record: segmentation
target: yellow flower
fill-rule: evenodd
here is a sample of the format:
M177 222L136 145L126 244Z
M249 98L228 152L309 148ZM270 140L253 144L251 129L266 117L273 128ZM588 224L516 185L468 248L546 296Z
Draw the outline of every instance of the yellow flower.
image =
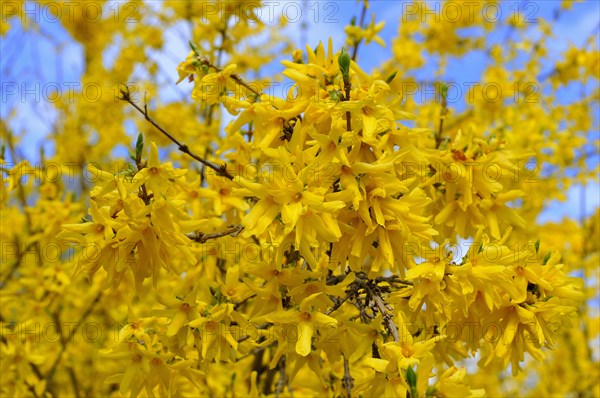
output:
M192 79L193 75L197 72L198 68L194 65L197 61L197 57L194 52L195 51L190 51L185 61L180 63L177 67L177 71L179 76L179 80L175 83L178 84L187 77L190 76L190 80Z
M314 305L321 300L328 300L320 293L316 293L303 300L300 304L299 310L294 309L278 311L257 318L256 321L260 321L264 320L270 322L284 325L285 326L290 325L297 328L297 334L296 351L299 355L306 356L311 352L312 337L319 328L329 325L337 325L337 320L314 309ZM287 336L289 339L293 336Z
M157 193L165 192L170 185L175 181L179 179L187 173L187 170L183 169L175 169L170 162L161 164L158 154L158 149L155 143L151 141L150 146L150 154L147 166L135 174L133 180L133 184L136 188L144 184L154 193L159 194Z
M386 45L382 38L377 34L386 26L384 21L375 24L375 14L372 14L372 19L369 25L364 29L357 25L347 25L344 29L348 36L348 41L350 45L364 38L367 44L373 41L379 44L383 47L387 46Z

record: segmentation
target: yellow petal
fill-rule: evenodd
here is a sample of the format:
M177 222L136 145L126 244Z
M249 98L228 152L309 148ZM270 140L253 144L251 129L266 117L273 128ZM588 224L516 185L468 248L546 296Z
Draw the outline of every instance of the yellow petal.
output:
M186 313L182 311L177 311L174 316L170 324L166 334L169 337L176 335L179 331L188 321L187 313Z
M303 356L307 356L311 351L311 347L313 331L313 327L311 323L303 321L299 325L299 333L298 340L296 344L296 351L299 355Z

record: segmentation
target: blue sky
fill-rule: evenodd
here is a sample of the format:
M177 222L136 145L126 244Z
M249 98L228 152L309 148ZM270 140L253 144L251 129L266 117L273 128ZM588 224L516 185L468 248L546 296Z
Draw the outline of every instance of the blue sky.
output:
M57 86L61 88L63 95L67 95L68 86L79 82L83 67L83 54L81 49L58 24L41 21L38 32L30 31L24 32L16 21L12 21L13 29L0 43L0 77L2 85L2 95L0 115L4 121L11 111L17 111L17 117L11 120L11 127L22 139L21 151L28 158L34 160L38 157L40 145L48 151L53 151L43 139L49 134L56 116L50 103L44 100L44 90ZM313 48L321 40L325 42L332 36L334 48L339 48L345 45L344 27L353 16L359 17L361 4L355 1L325 1L303 0L287 2L270 2L273 14L279 16L285 13L294 21L283 32L300 48L304 48L304 40ZM556 38L551 39L550 56L557 60L570 43L580 45L598 27L600 15L600 2L590 1L574 4L572 9L551 25ZM359 63L367 72L391 57L391 41L396 35L403 11L411 10L412 2L389 1L372 1L366 20L370 21L371 13L375 13L377 21L385 20L386 24L380 35L388 44L384 49L375 43L363 46L359 52ZM189 30L182 25L165 32L165 41L169 43L170 56L161 58L161 67L166 72L163 77L165 85L169 87L163 93L163 101L188 98L189 88L179 85L176 89L168 79L176 80L175 66L189 51L187 43L180 38ZM554 12L560 5L560 1L538 1L534 2L509 0L500 3L502 17L513 16L517 7L532 20L537 17L551 20ZM579 217L582 189L576 186L568 191L566 203L552 203L540 217L540 221L558 221L564 216ZM473 81L473 76L479 76L485 65L481 54L473 53L452 67L443 79L456 82ZM591 214L600 204L600 185L592 184L585 189L586 214ZM491 41L502 41L505 37L504 28L499 28L487 37ZM429 1L428 6L431 11L437 7L443 12L453 12L438 1ZM281 70L278 60L265 67L266 74L274 74ZM565 90L561 101L569 102L575 98L576 93ZM37 101L34 94L26 94L23 99L23 89L36 90L41 99ZM108 64L113 56L109 50L104 56ZM264 41L268 37L258 37L257 43ZM597 139L598 131L589 134ZM493 10L489 10L488 16L493 16ZM596 156L592 163L598 163ZM11 93L16 88L17 94Z

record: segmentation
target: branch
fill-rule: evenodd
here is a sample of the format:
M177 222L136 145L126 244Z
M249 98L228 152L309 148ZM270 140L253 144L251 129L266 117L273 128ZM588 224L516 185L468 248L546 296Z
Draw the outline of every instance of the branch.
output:
M353 289L349 292L347 294L342 300L337 301L335 305L325 313L327 314L325 315L329 315L338 309L349 299L353 296L357 294L359 289L359 285L355 283Z
M436 142L436 149L440 147L442 141L442 137L444 120L446 117L448 113L447 102L447 86L444 85L441 90L442 90L442 108L440 113L440 117L438 133L435 138Z
M270 323L264 323L260 325L255 327L255 329L262 330L260 329L265 329L271 325ZM251 337L250 335L246 335L237 340L238 343L240 343L250 338ZM275 342L274 340L272 344L276 343ZM266 348L266 346L262 348Z
M82 325L82 324L92 312L102 296L102 292L98 292L94 299L86 309L77 322L75 328L71 330L66 339L62 337L63 335L61 324L58 313L52 313L52 316L59 330L58 330L61 337L61 349L46 376L47 385L50 386L51 384L58 366L62 359L63 355L66 350L68 343L72 341L72 338L75 333ZM66 369L70 369L69 374L73 383L74 394L79 397L79 386L73 370L72 368L68 367Z
M349 362L347 358L343 355L344 367L344 376L342 380L342 386L346 389L347 397L347 398L351 398L351 394L354 380L351 375L350 370Z
M400 279L399 277L394 275L395 276L383 277L377 277L376 280L378 282L386 282L392 284L396 283L413 286L414 284L412 281Z
M392 316L388 312L385 301L381 297L381 296L374 291L369 285L364 285L369 294L374 300L377 307L382 316L388 330L393 337L395 342L399 342L400 341L398 329L393 320Z
M359 26L362 30L364 24L364 20L366 15L366 5L363 3L359 25ZM357 53L359 46L362 41L361 37L359 40L354 43L355 44L354 46L352 58L353 61L356 61Z
M209 240L218 238L230 235L236 237L245 227L241 225L234 225L228 227L230 228L224 231L207 234L200 232L186 234L187 237L192 240L199 243L204 243Z
M260 97L262 93L256 90L243 80L240 76L233 72L230 76L235 82L244 87L258 97ZM222 72L220 71L224 70L212 64L206 57L197 55L197 60L202 64L213 69L218 72Z
M37 365L25 359L26 362L31 368L39 381L43 381L45 379ZM39 397L36 392L34 386L25 381L25 384L34 397L37 398ZM4 334L0 335L2 343L8 346L8 341L5 335ZM6 321L0 313L0 323L6 323ZM57 396L53 392L46 390L52 397Z
M365 273L357 272L355 281L350 284L347 290L347 294L343 299L339 300L336 299L334 306L327 311L325 315L329 315L338 309L347 301L353 297L358 295L361 288L366 288L374 283L376 285L380 283L388 283L392 285L397 284L401 284L409 286L413 286L414 285L412 281L404 280L394 275L386 277L381 276L372 280L366 277ZM341 282L347 275L337 275L339 276L329 277L326 281L326 285L335 285ZM373 296L373 290L369 291Z
M279 364L279 368L280 376L277 384L276 387L275 393L275 397L278 398L281 393L283 393L285 385L287 384L286 367L286 355L283 355L280 359Z
M385 277L383 276L376 277L374 281L378 283L386 282L391 284L396 283L408 285L414 285L412 281L404 280L395 275ZM342 275L332 276L328 277L326 283L328 285L335 285L339 283L345 279L347 275L343 273ZM356 281L364 283L371 281L364 272L356 272Z
M180 142L163 128L148 115L146 104L143 109L133 102L131 95L127 86L125 88L120 90L121 95L120 99L130 104L139 112L144 115L145 119L164 135L177 145L179 150L196 160L217 172L217 174L225 177L231 180L235 179L227 170L225 164L219 166L196 155L190 151L187 145Z

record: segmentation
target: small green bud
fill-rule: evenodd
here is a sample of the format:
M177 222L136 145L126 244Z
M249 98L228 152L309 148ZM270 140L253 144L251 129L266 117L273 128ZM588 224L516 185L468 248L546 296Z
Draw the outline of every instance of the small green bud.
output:
M549 251L545 256L543 260L543 265L546 265L547 263L551 257L551 253Z
M197 46L196 46L190 39L189 44L193 52L198 56L200 56L200 52Z
M338 58L338 64L343 77L345 81L349 80L349 74L350 64L351 60L349 55L346 51L345 48L342 48L341 54Z
M434 386L428 386L427 390L426 391L426 397L433 397L437 392L437 388Z
M412 367L409 366L406 371L406 376L407 382L411 387L411 391L412 389L412 387L416 387L417 381L417 376L415 372Z
M328 92L329 96L330 99L334 101L339 102L340 100L340 96L338 91L336 90L332 90Z
M388 84L392 82L396 76L397 75L397 71L395 71L387 77L386 82Z
M534 248L535 246L536 254L539 252L540 240L539 238L535 243Z
M141 152L143 148L143 134L141 133L139 133L137 138L136 145L136 150L137 152Z
M447 99L447 95L449 87L446 83L441 83L441 85L440 92L443 99Z
M139 162L141 161L142 155L143 146L144 146L142 133L139 133L138 138L137 136L135 155L134 161Z

